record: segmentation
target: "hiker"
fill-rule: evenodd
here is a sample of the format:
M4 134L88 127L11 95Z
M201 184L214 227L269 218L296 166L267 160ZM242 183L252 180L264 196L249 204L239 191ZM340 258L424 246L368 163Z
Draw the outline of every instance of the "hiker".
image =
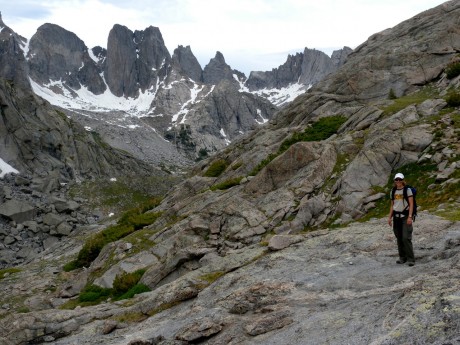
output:
M414 206L414 201L412 189L407 187L402 173L397 173L394 178L394 186L390 194L391 198L390 213L389 212L388 225L393 225L393 229L397 242L399 257L400 258L395 262L402 265L407 261L409 266L414 266L415 262L412 241Z

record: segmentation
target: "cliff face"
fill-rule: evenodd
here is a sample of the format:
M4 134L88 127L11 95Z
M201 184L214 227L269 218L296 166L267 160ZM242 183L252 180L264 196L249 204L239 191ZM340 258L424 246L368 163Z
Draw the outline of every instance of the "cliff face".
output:
M286 87L294 83L302 84L307 87L315 84L321 80L326 76L334 72L345 63L348 55L352 52L351 48L345 47L342 49L334 52L331 57L318 50L305 48L304 52L293 55L289 55L286 62L282 65L268 72L251 72L246 84L250 90L281 88Z
M32 50L38 54L31 54L28 66L23 54L24 41L7 27L1 31L0 41L3 54L1 54L0 95L1 116L0 121L0 157L25 174L30 173L45 176L56 170L63 179L73 179L77 177L90 177L115 174L146 173L150 168L142 162L136 162L127 155L107 147L94 135L88 132L80 125L70 120L60 111L33 93L28 78L29 73L41 80L49 80L50 76L60 78L64 71L70 71L63 83L68 87L81 85L89 68L96 68L86 51L82 42L73 34L47 23L39 29L37 34L30 44ZM47 43L46 52L54 52L49 60L49 55L41 55L39 47ZM88 69L80 68L87 62ZM99 84L91 83L95 88Z

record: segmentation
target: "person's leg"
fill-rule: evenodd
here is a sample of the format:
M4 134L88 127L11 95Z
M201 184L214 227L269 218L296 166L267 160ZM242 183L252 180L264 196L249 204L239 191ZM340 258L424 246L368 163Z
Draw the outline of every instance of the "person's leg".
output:
M393 217L393 228L394 234L397 240L397 243L399 258L396 263L404 263L407 261L407 257L406 257L403 239L403 229L402 218Z
M402 226L402 241L406 257L409 264L410 265L415 263L415 258L414 256L412 240L413 226L407 224L407 220L405 217Z

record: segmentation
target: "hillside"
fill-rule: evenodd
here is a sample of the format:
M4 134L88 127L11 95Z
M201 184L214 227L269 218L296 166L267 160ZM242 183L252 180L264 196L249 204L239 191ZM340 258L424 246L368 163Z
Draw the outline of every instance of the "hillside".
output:
M39 261L1 271L1 289L6 292L1 300L0 341L6 344L51 343L58 344L325 344L453 344L460 341L460 288L457 281L460 274L460 31L458 27L460 1L449 1L371 37L351 54L345 64L279 112L265 126L241 137L216 155L195 165L187 179L168 192L164 198L127 212L116 220L88 227L47 249ZM387 222L391 182L396 171L405 173L407 181L418 188L419 215L414 224L415 267L396 264L397 250L394 236Z

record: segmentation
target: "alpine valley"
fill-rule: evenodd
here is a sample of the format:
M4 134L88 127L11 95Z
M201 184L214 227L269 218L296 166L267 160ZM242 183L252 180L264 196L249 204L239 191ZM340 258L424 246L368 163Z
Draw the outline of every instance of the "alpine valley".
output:
M137 32L116 24L109 33L107 48L88 48L75 34L53 24L43 24L29 41L0 21L0 290L0 344L106 344L110 345L261 344L351 344L366 345L427 344L446 345L460 342L460 0L451 0L372 36L353 50L346 47L330 56L311 48L287 57L286 63L269 71L252 71L248 77L230 67L220 52L202 69L189 46L168 52L159 29L152 26ZM417 188L418 215L414 224L415 266L397 265L398 253L394 234L388 223L389 196L395 172L405 173L406 181Z
M252 72L248 78L241 72L234 70L226 63L223 55L219 51L203 69L193 54L190 46L176 48L171 56L165 45L159 28L151 26L141 31L132 31L123 25L114 25L109 34L106 49L99 47L88 49L76 35L56 25L44 24L29 41L24 41L18 35L16 44L23 52L30 82L35 93L53 104L65 109L66 115L76 120L88 130L96 131L110 145L130 152L140 159L156 164L184 166L191 161L202 158L223 148L238 137L271 119L277 109L287 103L343 64L352 49L346 48L334 52L331 58L322 52L305 48L305 52L289 56L285 64L268 72Z

